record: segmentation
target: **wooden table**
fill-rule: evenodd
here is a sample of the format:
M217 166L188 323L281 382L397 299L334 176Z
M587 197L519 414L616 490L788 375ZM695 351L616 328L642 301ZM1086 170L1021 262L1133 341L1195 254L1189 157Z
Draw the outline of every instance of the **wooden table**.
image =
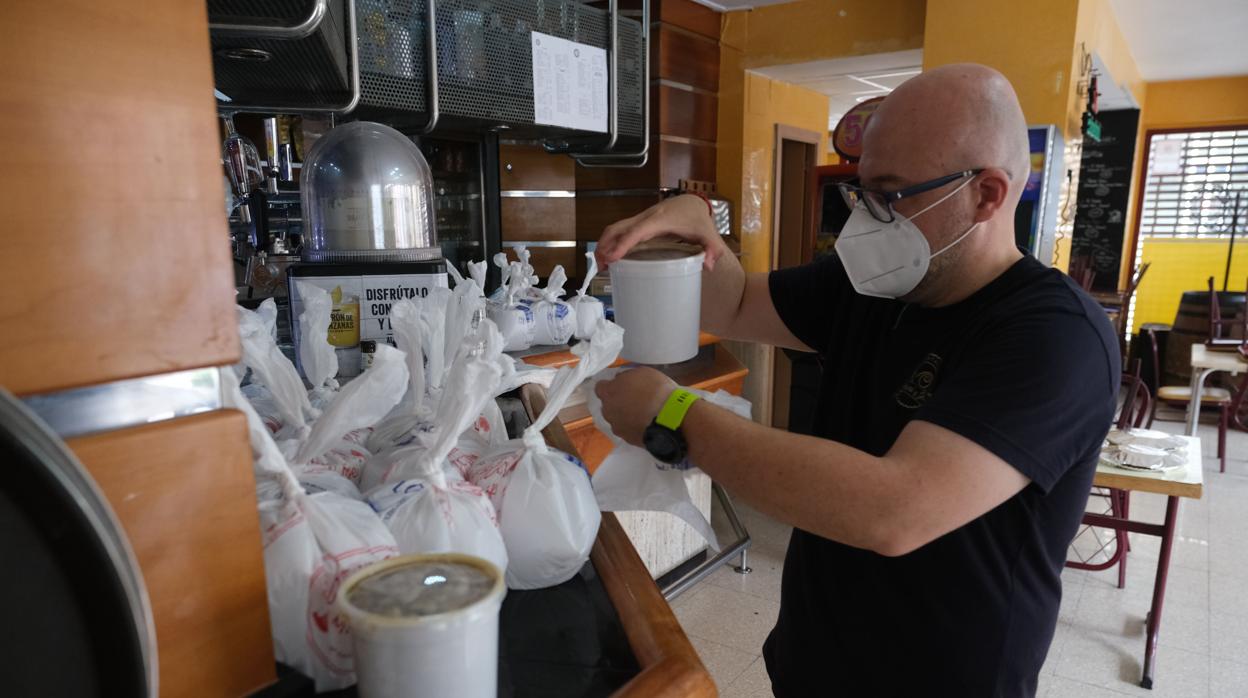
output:
M1179 502L1182 497L1198 499L1203 495L1203 468L1200 440L1191 435L1183 437L1187 442L1187 461L1183 468L1163 472L1135 471L1099 464L1093 482L1094 486L1165 495L1168 499L1163 524L1148 523L1104 514L1086 513L1083 518L1083 524L1123 531L1161 537L1161 543L1151 606L1147 619L1145 656L1140 686L1152 689L1154 665L1173 541L1175 535ZM1112 562L1126 553L1124 546L1118 546Z
M1186 414L1187 432L1188 436L1195 436L1198 424L1204 383L1209 374L1218 371L1224 371L1235 374L1248 372L1248 362L1237 352L1222 352L1210 351L1202 342L1191 346L1191 373L1190 396Z

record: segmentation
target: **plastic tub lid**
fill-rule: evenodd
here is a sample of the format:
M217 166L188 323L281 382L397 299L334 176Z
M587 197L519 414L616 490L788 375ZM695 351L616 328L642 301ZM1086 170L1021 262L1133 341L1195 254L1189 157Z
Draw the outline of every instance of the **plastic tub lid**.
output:
M491 563L478 557L456 553L400 555L362 568L348 578L339 591L338 603L350 616L367 618L367 622L377 625L412 626L430 622L439 623L478 616L483 612L495 612L505 592L503 574Z
M700 273L705 257L705 252L694 246L676 243L660 243L641 246L633 249L623 258L611 264L610 271L630 277L659 277L686 276Z

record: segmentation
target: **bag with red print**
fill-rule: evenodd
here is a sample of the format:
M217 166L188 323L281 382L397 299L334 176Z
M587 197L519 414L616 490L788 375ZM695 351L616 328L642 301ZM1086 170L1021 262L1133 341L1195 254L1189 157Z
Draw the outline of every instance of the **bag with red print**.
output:
M603 319L594 330L593 339L575 345L571 350L580 358L576 364L560 368L551 382L545 409L518 439L510 440L481 458L469 469L468 479L486 492L498 512L500 529L511 561L505 578L509 589L540 589L562 583L576 574L587 560L600 523L600 513L585 466L573 456L547 446L540 432L554 419L582 381L612 364L622 347L623 329Z
M318 396L322 409L314 407L293 364L280 352L272 335L259 314L240 308L238 312L244 364L252 373L253 385L248 387L254 394L262 391L272 403L280 427L275 436L283 455L299 474L306 473L318 480L317 488L349 493L358 482L369 453L362 444L368 430L399 402L408 378L403 353L388 346L379 347L373 366L341 389L328 390L328 383L322 382ZM346 483L329 483L331 474L343 478ZM265 422L271 426L274 421L266 418Z
M417 442L397 449L391 454L396 460L389 480L368 492L367 501L391 530L402 553L458 552L477 556L490 561L505 572L508 565L508 555L499 531L494 508L482 490L466 481L449 459L458 441L481 413L486 402L493 400L501 375L497 360L484 355L465 355L457 359L447 378L435 420L437 427L417 437ZM484 330L498 333L487 320Z
M317 692L347 688L355 683L352 637L348 620L335 610L335 597L344 578L364 566L399 554L393 536L369 505L330 490L309 495L260 418L234 383L226 382L226 404L246 414L259 490L267 495L259 504L270 620L276 659L314 679Z

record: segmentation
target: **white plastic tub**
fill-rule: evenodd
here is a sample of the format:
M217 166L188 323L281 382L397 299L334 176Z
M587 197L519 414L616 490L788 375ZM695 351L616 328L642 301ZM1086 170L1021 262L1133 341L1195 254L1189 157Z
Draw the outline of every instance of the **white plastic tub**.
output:
M636 249L610 266L615 322L625 329L622 359L643 364L673 364L691 359L697 354L700 321L701 275L705 253L686 245L660 244Z
M337 599L338 606L350 620L354 645L358 692L361 698L493 698L497 693L498 617L505 590L503 575L497 567L481 558L455 553L401 556L370 565L356 572L343 583ZM456 581L470 592L451 595ZM371 600L356 594L356 590L369 590Z

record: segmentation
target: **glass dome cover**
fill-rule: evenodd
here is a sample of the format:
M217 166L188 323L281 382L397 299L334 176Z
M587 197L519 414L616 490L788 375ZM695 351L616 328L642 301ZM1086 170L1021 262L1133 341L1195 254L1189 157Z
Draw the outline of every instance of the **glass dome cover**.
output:
M303 257L310 261L408 261L440 257L435 226L432 173L424 156L413 142L397 130L379 123L360 121L335 127L314 144L301 172L301 191L303 214L306 220Z

